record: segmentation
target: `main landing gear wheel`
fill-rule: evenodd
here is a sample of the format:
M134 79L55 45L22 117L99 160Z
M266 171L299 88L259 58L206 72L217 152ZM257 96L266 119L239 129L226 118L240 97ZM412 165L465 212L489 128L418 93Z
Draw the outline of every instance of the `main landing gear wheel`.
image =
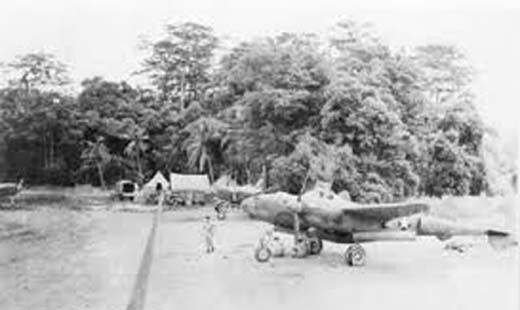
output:
M316 255L320 254L323 248L323 242L321 239L317 238L309 238L308 242L309 244L309 254L312 255Z
M358 244L353 244L348 247L345 253L345 259L346 263L350 266L362 266L365 264L366 260L366 253L362 246Z
M271 258L272 254L270 249L266 247L260 247L255 250L255 259L259 262L267 262Z

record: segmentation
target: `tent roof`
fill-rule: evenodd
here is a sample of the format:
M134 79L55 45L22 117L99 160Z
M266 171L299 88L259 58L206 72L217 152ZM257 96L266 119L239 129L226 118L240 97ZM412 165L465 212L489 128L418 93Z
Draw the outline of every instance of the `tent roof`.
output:
M182 174L170 173L170 179L171 189L175 191L195 191L210 192L210 185L208 177L204 174L200 175L192 175Z
M168 188L170 185L168 181L160 171L157 171L155 175L152 178L152 179L145 184L144 187L148 188L150 187L155 189L156 185L156 184L160 184L164 187L162 188Z

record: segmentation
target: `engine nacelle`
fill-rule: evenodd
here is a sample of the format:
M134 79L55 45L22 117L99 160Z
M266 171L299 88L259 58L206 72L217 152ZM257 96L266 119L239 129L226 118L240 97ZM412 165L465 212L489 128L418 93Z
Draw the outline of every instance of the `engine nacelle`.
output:
M448 239L452 236L457 235L485 235L485 230L481 229L471 226L462 224L455 221L446 219L433 217L429 216L421 216L416 219L415 224L417 231L418 235L431 235L436 236L440 240L444 240Z

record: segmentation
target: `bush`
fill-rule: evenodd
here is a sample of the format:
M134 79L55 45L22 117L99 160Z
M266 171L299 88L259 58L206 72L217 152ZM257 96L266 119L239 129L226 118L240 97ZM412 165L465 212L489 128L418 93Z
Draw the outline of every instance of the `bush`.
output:
M296 159L295 156L284 156L278 158L273 162L271 170L269 172L269 177L272 183L276 184L279 190L294 194L299 194L301 190L307 173L307 169L305 161L301 159Z

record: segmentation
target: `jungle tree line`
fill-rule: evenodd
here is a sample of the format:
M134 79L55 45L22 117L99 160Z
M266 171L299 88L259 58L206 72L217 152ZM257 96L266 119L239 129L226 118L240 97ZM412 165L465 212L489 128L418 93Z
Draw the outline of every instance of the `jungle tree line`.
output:
M348 191L353 200L366 202L391 201L417 195L474 195L495 190L487 177L484 136L489 134L475 108L471 86L473 71L462 53L452 46L429 45L407 50L393 50L368 30L352 22L341 22L326 36L287 33L240 43L226 51L217 60L215 55L221 41L210 27L193 23L169 24L162 38L149 42L146 47L147 54L138 73L150 79L149 87L135 87L124 81L109 81L101 77L93 77L82 81L80 93L72 95L61 88L70 81L67 67L52 55L41 53L23 55L3 66L12 78L8 86L0 90L1 165L7 179L24 177L29 183L68 185L84 183L106 186L122 178L130 178L142 183L155 172L207 173L212 181L222 174L230 174L241 183L255 182L265 168L268 172L268 185L293 193L299 192L306 176L312 182L323 178L332 182L334 191ZM502 165L504 173L512 171L510 166Z

